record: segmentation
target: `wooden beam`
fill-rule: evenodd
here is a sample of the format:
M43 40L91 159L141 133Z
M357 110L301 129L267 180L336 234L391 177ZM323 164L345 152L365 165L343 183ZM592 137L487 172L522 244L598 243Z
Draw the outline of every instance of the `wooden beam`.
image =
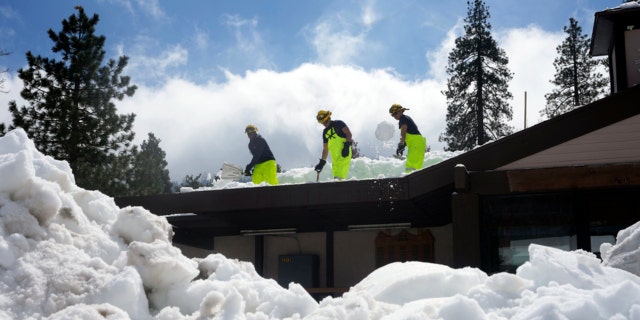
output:
M529 192L550 191L574 189L586 189L619 187L640 186L640 163L631 163L627 164L595 165L583 166L552 168L517 170L505 172L508 178L509 188L510 192Z
M454 182L455 190L458 192L465 192L469 190L469 173L466 169L466 167L462 164L457 164L454 169Z

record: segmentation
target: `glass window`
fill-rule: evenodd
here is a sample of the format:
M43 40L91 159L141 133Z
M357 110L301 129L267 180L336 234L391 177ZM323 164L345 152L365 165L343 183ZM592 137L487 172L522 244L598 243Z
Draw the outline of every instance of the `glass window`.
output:
M606 243L615 244L615 237L619 231L635 223L640 215L640 189L636 188L575 191L561 193L484 196L480 198L482 257L482 268L487 272L515 271L517 267L528 260L528 246L533 243L557 248L568 251L580 249L593 252L599 257L601 244Z
M572 207L564 198L551 195L529 195L527 196L495 196L483 198L482 205L486 231L484 239L489 245L487 250L483 256L483 263L485 270L515 272L518 266L529 260L528 247L533 243L557 248L565 250L577 250L577 238L576 225Z

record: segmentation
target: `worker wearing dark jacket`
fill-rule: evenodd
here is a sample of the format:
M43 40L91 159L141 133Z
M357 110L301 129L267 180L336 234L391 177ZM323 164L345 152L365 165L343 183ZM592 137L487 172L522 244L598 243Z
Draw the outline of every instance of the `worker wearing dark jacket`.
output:
M322 134L323 142L323 148L322 155L319 162L315 167L315 171L321 172L326 163L326 159L330 153L332 162L332 174L335 179L346 179L348 174L352 157L352 135L350 130L346 124L340 120L331 120L331 111L325 110L320 110L317 115L316 120L325 127Z
M426 148L426 138L422 136L415 122L408 116L404 115L404 111L409 110L398 104L393 104L389 110L390 115L395 119L399 121L400 139L396 153L397 156L401 156L405 149L405 147L408 149L405 166L405 172L413 172L411 171L422 169Z
M250 124L246 127L245 132L250 140L248 147L253 157L251 161L245 168L245 175L251 175L253 184L259 184L266 181L268 183L272 185L278 185L277 174L277 166L275 158L266 141L261 135L257 134L258 128L255 126Z

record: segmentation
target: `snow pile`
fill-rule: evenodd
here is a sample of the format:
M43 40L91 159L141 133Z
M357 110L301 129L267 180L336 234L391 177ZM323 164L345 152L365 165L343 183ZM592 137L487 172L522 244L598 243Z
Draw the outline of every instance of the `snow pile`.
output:
M617 233L616 246L606 243L602 244L600 248L603 261L604 264L613 267L623 269L640 276L640 222L637 222L632 226Z
M640 1L630 1L628 2L622 3L622 4L615 8L613 9L620 9L624 10L629 9L636 8L640 7Z
M399 177L406 175L405 168L405 161L391 157L379 156L377 160L364 157L352 159L348 175L346 180L354 180L377 179ZM316 170L312 167L290 169L277 175L280 185L312 183L316 183L317 178L321 183L337 181L331 177L332 173L331 169L332 163L329 161L318 178ZM266 182L256 185L253 184L250 177L242 177L239 181L235 181L224 179L213 181L212 186L202 187L195 189L187 187L183 187L180 191L181 193L186 192L212 190L241 188L262 186L269 186ZM428 167L461 154L461 151L440 151L425 152L424 168Z
M340 319L380 319L383 315L387 319L640 319L640 278L625 271L605 266L592 254L583 252L568 252L532 244L529 249L531 260L519 268L515 274L500 273L489 276L480 270L472 268L453 269L441 265L418 262L393 263L375 271L340 298L323 300L318 310L311 314L309 318Z
M297 314L302 316L317 307L317 303L298 285L292 285L290 290L282 288L274 280L260 278L251 264L215 255L199 260L186 258L171 243L172 230L165 218L154 215L140 207L118 208L112 199L96 191L89 191L76 187L69 165L39 153L23 131L18 128L0 139L0 295L0 319L36 319L47 317L54 319L78 318L89 319L117 318L150 319L153 313L159 319L178 319L183 315L203 316L253 313L267 317L285 318Z
M627 319L640 319L640 280L638 267L640 259L640 223L620 231L616 245L602 245L603 263L591 253L580 251L569 252L537 245L529 246L530 260L520 267L515 274L501 273L489 275L475 268L453 269L442 265L418 262L393 263L374 271L341 297L324 299L319 304L298 284L292 283L285 290L275 280L259 277L251 263L228 258L216 253L200 259L189 259L171 244L172 229L165 219L138 207L117 208L112 199L96 191L89 191L77 187L68 165L38 152L22 130L16 129L0 139L0 319L248 319L255 320L278 319Z

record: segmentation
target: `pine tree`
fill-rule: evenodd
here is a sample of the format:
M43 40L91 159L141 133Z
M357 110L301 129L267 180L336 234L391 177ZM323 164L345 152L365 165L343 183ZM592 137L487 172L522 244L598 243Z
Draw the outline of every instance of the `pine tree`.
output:
M117 115L113 99L121 100L126 96L132 96L137 87L130 84L130 77L121 75L129 57L123 56L116 61L110 58L103 66L105 37L94 35L95 27L99 20L97 13L89 18L82 7L76 7L77 13L62 21L62 31L56 33L49 28L48 34L53 43L52 52L59 55L60 60L26 53L28 67L18 70L18 76L25 82L21 95L30 105L18 108L15 101L10 101L9 108L13 116L12 128L23 127L40 151L57 159L68 161L74 173L77 185L89 189L97 189L109 195L116 196L127 190L126 182L132 159L130 144L135 134L131 131L135 114Z
M129 195L152 195L172 192L172 183L169 176L169 170L166 169L167 163L165 159L166 153L159 147L160 141L153 133L148 133L148 140L143 141L139 152L135 148L135 164L132 170Z
M196 176L190 175L186 175L180 185L180 187L189 187L195 189L197 189L201 187L209 186L213 183L212 179L209 178L201 173Z
M4 88L4 83L6 79L3 77L1 77L0 80L0 93L6 93L9 91L5 91ZM10 52L4 50L0 50L0 57L10 55ZM9 69L5 68L1 70L0 71L0 75L8 72L8 70ZM4 123L0 123L0 125L4 127ZM0 131L0 135L2 132L4 131Z
M6 127L4 123L0 123L0 137L4 136L6 132ZM4 83L6 79L4 78L0 78L0 93L5 93L8 91L4 91ZM10 54L10 53L4 50L0 50L0 56L6 56ZM0 74L8 73L8 69L4 68L6 69L0 70Z
M496 42L491 35L491 26L488 21L490 13L482 0L467 1L468 11L464 26L465 34L455 40L455 47L449 55L446 72L449 76L447 87L443 92L447 99L447 125L444 133L440 135L439 141L448 143L444 150L469 150L490 140L511 134L514 130L505 122L512 119L512 108L507 102L513 98L508 89L508 83L513 77L511 72L507 69L508 59L504 51L498 47Z
M569 18L569 26L564 26L564 32L568 35L565 39L556 49L559 56L555 59L553 64L556 70L556 74L551 82L557 87L552 92L545 95L546 101L546 107L540 111L541 115L545 115L552 118L586 104L591 103L605 94L608 84L607 79L600 73L595 71L601 60L593 59L589 54L590 40L586 34L582 34L582 30L575 19Z

